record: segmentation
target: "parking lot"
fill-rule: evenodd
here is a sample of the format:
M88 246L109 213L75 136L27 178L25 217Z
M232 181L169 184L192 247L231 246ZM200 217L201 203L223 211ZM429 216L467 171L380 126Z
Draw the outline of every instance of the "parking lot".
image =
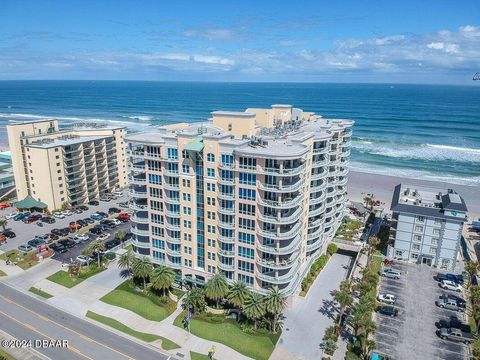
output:
M21 221L8 220L8 223L6 228L11 230L16 234L16 238L7 239L7 242L0 245L0 250L5 252L12 249L16 249L20 245L25 244L37 235L42 235L50 233L53 228L63 228L68 227L70 222L86 218L98 211L102 211L107 213L110 207L119 207L117 204L128 201L128 197L125 193L123 196L117 199L106 202L100 202L98 206L87 205L89 209L80 214L74 214L61 219L55 218L56 222L52 224L43 223L42 228L35 223L26 224ZM10 207L5 209L0 210L0 218L12 212L15 212L15 208Z
M390 317L376 313L375 320L378 327L375 337L378 350L384 353L393 359L429 359L462 360L466 358L466 345L441 339L437 336L435 323L443 319L447 320L450 316L454 315L466 322L463 314L437 307L435 302L443 292L453 294L453 292L442 290L434 278L438 271L425 265L403 264L396 263L391 267L402 272L402 276L398 280L382 277L379 292L392 294L398 297L395 305L399 310L398 317Z
M86 233L89 235L89 240L80 243L71 248L68 248L68 251L64 253L56 253L52 258L63 263L70 263L75 261L76 257L81 254L81 252L98 236L90 233ZM129 232L130 228L130 224L129 222L123 223L117 226L116 228L107 230L103 233L108 233L111 235L104 241L106 242L114 238L116 232L122 231Z

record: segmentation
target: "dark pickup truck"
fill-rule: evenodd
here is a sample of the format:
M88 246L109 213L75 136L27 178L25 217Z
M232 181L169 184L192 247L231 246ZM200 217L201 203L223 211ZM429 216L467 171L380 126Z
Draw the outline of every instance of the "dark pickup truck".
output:
M464 280L463 275L457 275L449 273L445 274L442 274L438 273L435 277L435 278L438 282L442 282L444 280L452 281L458 284L463 284Z
M472 334L468 332L464 332L459 329L455 328L441 328L439 331L439 335L441 339L448 340L458 342L462 342L468 345L469 344L474 341Z
M470 325L463 322L457 317L456 316L452 316L447 319L442 319L435 323L435 324L438 329L445 328L454 328L459 329L463 332L470 333L471 331Z

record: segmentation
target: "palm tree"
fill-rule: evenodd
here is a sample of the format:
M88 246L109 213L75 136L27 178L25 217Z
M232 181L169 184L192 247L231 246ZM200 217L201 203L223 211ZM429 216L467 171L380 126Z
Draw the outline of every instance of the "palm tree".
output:
M375 341L367 338L364 338L362 342L362 355L363 359L367 360L370 359L370 352L376 348L376 344Z
M139 277L142 278L144 291L146 291L146 278L151 274L153 267L151 263L149 258L145 257L141 257L143 258L136 258L133 263L132 268L133 273L135 277Z
M351 319L351 323L354 330L354 334L357 338L360 330L364 327L368 328L370 327L368 323L369 319L371 322L371 314L374 307L374 303L364 300L366 298L361 298L359 302L355 307L352 313Z
M286 298L279 290L278 286L274 286L269 289L269 294L267 295L265 300L266 310L273 315L274 320L273 323L273 332L276 333L276 326L278 322L279 317L283 312L286 306L287 302Z
M340 325L344 313L347 306L351 305L353 301L352 294L351 295L352 287L352 282L348 280L345 280L341 282L339 290L335 291L333 299L338 303L340 308L338 321L337 325Z
M172 285L175 280L175 275L174 271L170 268L163 265L160 265L154 269L150 277L151 287L156 290L162 290L163 296L166 295L165 291L169 289Z
M204 311L207 305L205 301L204 295L202 290L194 287L183 297L182 306L183 310L189 310L193 313L200 313Z
M369 245L368 250L368 258L370 259L377 247L381 242L381 240L377 237L370 237L368 240Z
M242 308L244 304L250 293L250 292L247 285L244 281L238 281L234 283L234 284L230 289L230 290L227 296L227 300L233 305L239 308Z
M5 232L6 229L6 225L7 227L8 221L6 219L2 218L1 220L0 218L0 226L2 227Z
M246 300L244 306L243 312L247 318L253 320L254 324L254 329L257 330L257 320L263 317L266 312L264 300L263 296L257 293L252 293Z
M121 255L118 261L118 266L122 269L124 269L128 271L128 278L130 278L132 265L135 260L135 256L131 250L128 250L128 251Z
M465 264L465 270L469 275L469 281L468 285L470 289L470 285L471 287L473 277L476 276L478 271L479 267L478 263L474 261L467 261Z
M222 273L217 273L209 279L205 286L204 291L205 296L210 299L216 302L216 307L219 308L219 301L225 297L228 293L228 284L224 274Z
M96 240L92 242L91 242L89 246L85 249L86 255L87 253L89 257L90 256L95 252L96 252L97 259L97 263L98 267L101 267L101 256L100 252L105 250L105 246L103 242L100 240Z
M115 235L115 239L119 240L122 244L123 243L126 236L126 232L124 231L118 231Z

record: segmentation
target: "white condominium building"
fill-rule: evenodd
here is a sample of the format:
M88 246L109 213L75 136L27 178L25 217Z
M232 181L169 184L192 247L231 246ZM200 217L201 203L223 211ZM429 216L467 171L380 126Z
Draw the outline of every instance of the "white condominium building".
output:
M445 269L454 270L457 262L463 225L466 220L467 207L464 200L452 189L439 189L416 186L405 184L399 184L395 188L392 200L391 211L392 209L391 243L388 250L390 256L409 261Z
M150 257L153 263L171 266L184 281L201 284L216 272L222 271L229 281L243 280L255 290L262 293L275 284L287 295L295 293L314 260L324 253L344 215L347 178L353 120L328 120L309 112L286 105L273 105L271 109L248 109L244 112L214 111L209 122L163 126L151 132L134 134L127 137L131 204L134 214L132 218L133 248L138 255Z
M53 119L28 122L17 122L8 124L7 129L18 199L22 199L29 195L47 205L49 210L59 209L64 203L71 205L83 204L98 198L105 193L127 185L127 174L124 139L125 129L121 127L90 124L75 127L70 129L60 130L58 120Z

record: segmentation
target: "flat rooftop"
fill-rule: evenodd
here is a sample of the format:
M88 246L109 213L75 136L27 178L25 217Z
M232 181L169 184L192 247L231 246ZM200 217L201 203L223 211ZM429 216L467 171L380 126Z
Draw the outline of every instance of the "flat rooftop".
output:
M91 141L100 140L111 137L112 136L74 136L70 137L47 138L25 145L25 147L40 148L44 148L63 147L71 145L81 144L82 143Z
M462 217L468 210L463 198L452 189L443 189L426 187L406 184L398 184L395 188L392 200L391 210L398 212L406 212L420 215L458 219L459 212Z

